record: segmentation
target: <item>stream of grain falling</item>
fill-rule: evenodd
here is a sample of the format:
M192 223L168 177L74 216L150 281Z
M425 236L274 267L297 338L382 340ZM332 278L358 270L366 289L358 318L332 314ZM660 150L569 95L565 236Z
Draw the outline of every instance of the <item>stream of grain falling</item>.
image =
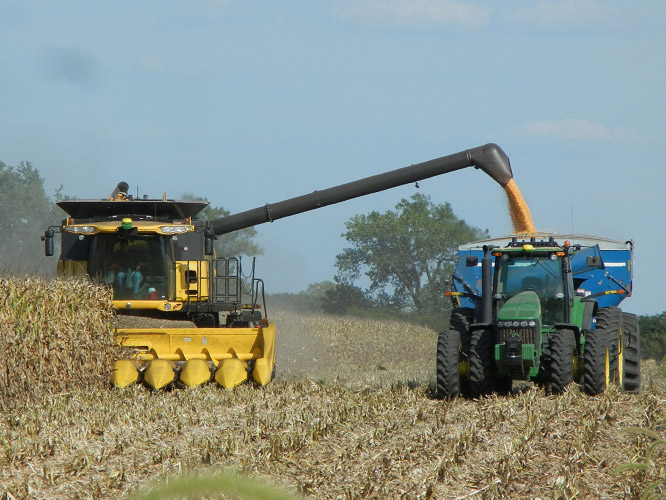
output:
M509 204L509 208L514 231L517 234L533 234L536 232L529 208L513 178L506 184L505 189Z

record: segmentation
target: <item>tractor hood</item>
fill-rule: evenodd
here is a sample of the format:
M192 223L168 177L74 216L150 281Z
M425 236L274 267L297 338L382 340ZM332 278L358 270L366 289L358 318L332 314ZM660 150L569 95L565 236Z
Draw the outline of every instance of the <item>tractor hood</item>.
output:
M498 313L498 321L513 320L525 320L538 319L541 314L541 305L538 295L533 291L524 291L514 296L505 303Z

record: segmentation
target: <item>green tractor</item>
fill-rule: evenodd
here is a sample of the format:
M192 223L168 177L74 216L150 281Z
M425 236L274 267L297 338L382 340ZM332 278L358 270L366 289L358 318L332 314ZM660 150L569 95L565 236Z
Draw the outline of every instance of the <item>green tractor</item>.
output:
M624 392L637 393L640 388L640 340L637 315L622 312L618 304L631 293L633 244L586 236L557 236L561 243L552 235L538 241L533 237L519 241L517 236L467 244L459 249L459 259L453 279L453 290L447 293L455 301L449 329L439 334L437 352L437 395L445 399L463 395L478 397L494 393L510 393L514 380L533 381L555 394L561 393L573 382L581 383L586 394L596 395L612 384L618 384Z

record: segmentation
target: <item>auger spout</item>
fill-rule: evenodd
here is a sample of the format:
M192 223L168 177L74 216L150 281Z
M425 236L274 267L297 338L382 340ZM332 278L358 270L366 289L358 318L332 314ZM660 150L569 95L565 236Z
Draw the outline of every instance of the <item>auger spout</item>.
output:
M286 217L411 183L472 166L482 169L503 187L512 179L512 172L508 156L498 145L490 143L485 145L454 154L394 170L337 186L253 209L225 217L209 221L210 227L215 235L220 235L267 222L271 222Z

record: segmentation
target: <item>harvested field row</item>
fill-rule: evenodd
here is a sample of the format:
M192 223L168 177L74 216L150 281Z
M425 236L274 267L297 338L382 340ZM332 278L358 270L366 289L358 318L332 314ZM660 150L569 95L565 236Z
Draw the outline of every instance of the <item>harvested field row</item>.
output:
M575 386L558 398L526 385L510 397L496 397L480 400L437 401L432 398L435 332L398 323L275 313L278 329L279 379L262 389L248 384L227 392L213 385L195 389L155 393L138 386L122 391L78 380L77 372L69 378L70 388L35 392L0 412L0 493L7 498L118 498L156 482L168 481L191 472L233 471L280 487L298 496L317 498L635 498L652 480L661 479L659 467L645 472L612 474L613 469L624 463L643 460L650 438L623 431L632 427L644 427L666 436L666 391L661 366L646 362L643 375L647 388L636 397L610 390L598 397L586 397ZM103 308L104 298L92 294L87 309ZM654 462L664 464L664 453L657 447ZM98 360L89 359L90 367L101 370ZM60 284L50 285L65 288L78 285Z

